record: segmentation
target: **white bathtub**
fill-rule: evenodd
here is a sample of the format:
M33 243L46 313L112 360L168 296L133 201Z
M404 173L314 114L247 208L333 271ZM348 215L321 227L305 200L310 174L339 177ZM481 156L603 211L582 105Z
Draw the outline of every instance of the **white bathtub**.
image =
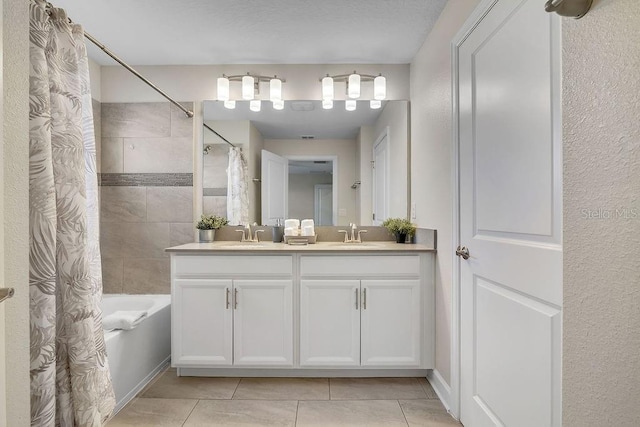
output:
M171 331L170 312L171 295L130 295L108 294L103 297L101 307L105 316L118 310L148 310L148 317L134 329L126 331L120 330L105 332L105 340L109 365L116 398L115 414L127 403L152 379L167 366L170 360L171 346L170 329Z

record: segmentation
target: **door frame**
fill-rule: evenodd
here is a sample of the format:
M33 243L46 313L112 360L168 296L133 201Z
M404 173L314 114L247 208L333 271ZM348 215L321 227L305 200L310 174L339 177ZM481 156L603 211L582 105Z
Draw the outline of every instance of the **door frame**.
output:
M452 260L452 275L451 298L452 302L451 327L451 347L450 364L451 368L449 397L449 411L458 421L460 416L461 356L460 350L461 340L461 307L460 276L461 260L455 253L455 248L460 244L460 185L459 174L460 168L459 95L459 51L461 46L489 12L501 0L481 0L451 41L452 105L452 209L453 216L452 239L452 251L450 255ZM552 101L555 105L561 105L561 88L553 86ZM560 111L556 111L553 118L561 123ZM559 72L560 61L557 65L552 63L552 67L559 67L554 71ZM558 84L552 78L552 85Z
M338 193L339 189L338 185L339 181L338 170L338 155L283 155L281 156L289 160L306 161L322 160L325 161L332 161L332 204L333 202L332 211L332 221L335 227L338 223Z
M390 126L386 126L376 138L372 146L372 163L373 167L371 171L372 206L372 210L373 214L377 215L376 208L377 198L376 196L377 192L375 176L375 157L376 147L381 144L383 140L385 140L386 150L385 158L386 166L384 184L384 192L386 195L384 202L384 219L374 218L373 221L373 225L382 225L383 221L388 217L390 209L389 202L389 196L391 189L389 168L391 160L391 156L390 151L391 147L390 138Z

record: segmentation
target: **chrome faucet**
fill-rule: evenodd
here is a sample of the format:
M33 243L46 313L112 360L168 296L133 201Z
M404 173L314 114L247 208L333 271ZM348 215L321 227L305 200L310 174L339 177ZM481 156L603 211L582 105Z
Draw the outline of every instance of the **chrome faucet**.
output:
M358 230L357 232L357 236L356 238L356 233L357 227L355 223L351 223L349 224L350 230L350 235L348 230L338 230L338 232L345 233L344 243L362 243L362 241L361 234L367 232L367 230Z
M241 230L236 230L236 232L238 232L242 233L241 240L239 241L244 242L260 242L259 238L258 233L263 233L265 229L255 229L253 236L252 237L251 226L252 225L248 224ZM257 224L254 223L254 227L257 227Z

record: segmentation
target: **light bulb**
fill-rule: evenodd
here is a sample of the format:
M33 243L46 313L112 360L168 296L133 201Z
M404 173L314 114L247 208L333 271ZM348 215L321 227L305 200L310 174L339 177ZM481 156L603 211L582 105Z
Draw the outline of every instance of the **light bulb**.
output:
M356 100L346 100L345 103L345 107L346 111L352 111L356 110Z
M374 99L377 100L384 100L386 97L386 78L382 76L379 76L374 78Z
M250 101L250 110L255 112L259 112L261 109L261 101L255 99Z
M333 100L334 98L334 84L333 80L334 79L329 76L327 76L322 79L322 99L325 100Z
M229 82L228 78L224 77L219 77L217 80L217 96L219 101L228 101L230 95Z
M351 74L348 78L348 97L351 98L355 99L360 97L360 83L361 79L359 74L353 73L355 74Z
M228 100L224 101L224 107L228 109L235 109L236 107L236 101L234 100Z
M370 100L370 108L373 109L377 109L381 108L382 102L383 101L377 100Z
M274 78L270 80L270 100L273 101L282 100L282 82L280 79Z
M278 100L274 100L272 101L273 107L276 110L283 110L284 108L284 100L280 99Z
M325 109L332 109L333 107L333 100L331 99L324 99L322 102L322 108Z
M249 75L242 77L242 98L246 100L252 100L254 97L254 91L255 91L254 87L255 81L254 77L253 77Z

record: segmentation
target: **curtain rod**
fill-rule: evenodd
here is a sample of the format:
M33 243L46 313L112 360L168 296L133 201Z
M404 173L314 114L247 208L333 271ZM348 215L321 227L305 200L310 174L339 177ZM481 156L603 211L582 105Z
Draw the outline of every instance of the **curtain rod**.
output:
M187 117L192 118L194 115L193 111L189 110L172 98L133 68L108 49L107 47L85 31L84 36L106 54L117 62L165 98L186 114ZM51 13L51 9L55 7L49 1L46 3L49 15ZM69 17L69 23L73 22Z
M203 121L203 125L204 127L212 132L220 138L225 142L231 146L235 148L236 146L229 141L205 123Z

